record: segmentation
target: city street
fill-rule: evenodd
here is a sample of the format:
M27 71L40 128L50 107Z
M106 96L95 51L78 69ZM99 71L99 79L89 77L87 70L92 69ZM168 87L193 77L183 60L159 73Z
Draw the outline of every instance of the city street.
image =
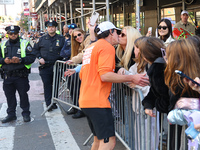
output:
M29 96L31 107L31 122L25 124L21 115L21 108L17 105L17 120L10 123L2 124L0 121L0 150L90 150L93 139L85 146L82 145L91 134L87 121L86 117L78 119L74 119L70 116L65 113L70 107L66 105L61 103L62 109L57 109L47 113L43 116L40 114L47 108L44 104L43 91L43 87L42 82L40 78L37 66L38 66L37 60L32 66L32 72L29 77L30 81L30 87ZM6 116L6 110L7 106L6 101L2 87L2 78L0 81L0 120ZM122 144L118 140L115 150L125 150ZM17 98L19 103L19 97Z

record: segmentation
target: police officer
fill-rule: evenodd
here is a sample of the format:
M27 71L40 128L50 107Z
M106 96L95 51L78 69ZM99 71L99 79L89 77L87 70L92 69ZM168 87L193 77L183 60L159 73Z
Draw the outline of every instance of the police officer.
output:
M20 28L21 27L12 25L5 28L7 32L9 38L8 40L1 43L1 45L0 50L1 48L0 57L1 75L3 79L3 88L5 95L7 99L8 108L7 109L7 114L8 114L2 121L2 123L6 123L17 119L16 114L16 108L17 104L16 95L15 95L17 90L18 91L20 99L20 106L22 110L22 114L24 122L28 122L31 120L30 116L30 112L29 108L30 108L29 100L27 92L29 91L30 87L29 83L28 76L30 72L31 63L33 63L36 57L35 56L32 51L32 48L29 42L29 41L24 40L19 38L19 32Z
M36 56L39 60L40 65L42 65L39 68L39 73L41 77L43 83L44 91L44 95L46 104L48 107L51 103L52 94L53 76L53 67L56 60L60 60L63 58L60 56L60 52L64 44L65 40L65 39L63 36L56 34L56 29L57 25L58 25L56 21L54 21L50 20L50 21L45 22L45 26L47 27L47 31L48 33L39 38L34 45L34 46L33 50ZM53 104L51 108L47 111L52 111L52 109L56 109L57 108L56 104Z
M71 56L71 36L72 32L76 27L77 29L77 25L73 23L70 25L68 25L68 30L69 28L68 33L68 37L69 37L65 42L63 48L61 50L60 56L64 58L64 60L69 60Z

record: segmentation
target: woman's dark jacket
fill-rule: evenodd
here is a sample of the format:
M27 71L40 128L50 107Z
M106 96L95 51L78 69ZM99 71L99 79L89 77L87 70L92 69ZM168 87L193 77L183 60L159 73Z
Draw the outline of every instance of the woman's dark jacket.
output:
M169 90L167 86L164 81L164 71L166 66L164 58L158 57L150 67L147 72L148 76L149 76L150 88L149 92L145 98L143 99L142 103L144 107L144 109L153 109L155 106L157 110L158 111L162 113L168 113L169 99Z
M182 97L187 98L191 98L191 97L195 98L199 98L199 94L198 94L195 96L191 96L192 94L187 91L182 95L181 95L183 88L184 87L179 87L181 86L177 87L175 96L171 91L169 91L170 99L170 104L168 109L169 109L170 112L173 108L174 109L176 102Z

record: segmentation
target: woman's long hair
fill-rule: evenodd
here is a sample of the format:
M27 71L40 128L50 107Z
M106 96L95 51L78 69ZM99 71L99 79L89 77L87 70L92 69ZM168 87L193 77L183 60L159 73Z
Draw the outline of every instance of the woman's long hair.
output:
M118 46L116 50L116 54L118 58L120 61L121 62L117 65L120 67L124 67L127 71L129 69L128 66L130 59L134 59L132 58L131 57L134 45L134 41L138 38L142 36L139 31L134 28L130 26L125 26L127 27L122 28L126 30L127 42L125 50L123 50L121 46L120 47L120 43Z
M191 78L193 79L196 77L200 77L200 68L199 66L200 62L200 58L198 54L198 51L195 44L189 40L185 39L181 39L173 42L169 44L166 50L167 62L167 66L165 70L165 82L166 84L174 95L178 94L179 92L181 95L181 96L186 92L187 92L191 95L188 95L192 97L197 97L199 94L191 89L188 84L184 83L180 76L175 73L175 70L180 70ZM183 89L181 93L181 91L177 91L178 87L180 87Z
M77 28L72 31L71 40L71 58L75 56L79 53L78 50L81 43L77 42L74 38L74 32L77 31L81 32L84 36L85 34L85 32L81 29L79 28Z
M166 19L161 19L159 23L158 22L158 27L161 22L165 22L167 24L168 30L168 34L164 36L160 36L159 31L158 33L157 31L158 37L159 35L161 40L165 41L164 42L169 38L170 34L173 39L172 30L172 25L170 20Z
M143 58L141 55L140 51L138 54L138 57L134 58L134 60L137 64L138 62L137 71L139 73L140 73L144 71L147 64L147 63ZM137 39L136 39L134 43L135 47L139 48L139 45L144 37L145 36L141 37Z
M162 57L161 48L165 48L163 41L158 38L152 37L144 37L140 43L138 47L140 50L141 55L144 59L150 63L153 63L158 57Z

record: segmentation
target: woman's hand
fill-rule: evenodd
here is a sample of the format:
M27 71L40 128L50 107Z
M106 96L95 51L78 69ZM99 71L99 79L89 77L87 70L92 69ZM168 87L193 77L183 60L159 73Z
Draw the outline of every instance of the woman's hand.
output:
M72 60L68 60L64 63L70 65L74 63Z
M132 83L128 83L128 86L131 88L135 88L136 84Z
M125 75L125 68L120 68L117 73L117 74L121 75Z
M196 124L195 126L194 124L194 128L198 131L200 132L200 124Z
M200 93L200 86L199 86L196 84L195 84L191 81L186 78L184 78L184 82L188 83L191 88L199 93ZM193 80L196 81L198 83L200 83L200 79L197 77Z
M152 109L145 109L145 113L150 116L152 117L156 117L155 112L154 114Z
M75 69L67 69L64 74L65 78L67 76L71 76L72 75L76 72Z

